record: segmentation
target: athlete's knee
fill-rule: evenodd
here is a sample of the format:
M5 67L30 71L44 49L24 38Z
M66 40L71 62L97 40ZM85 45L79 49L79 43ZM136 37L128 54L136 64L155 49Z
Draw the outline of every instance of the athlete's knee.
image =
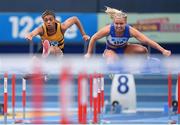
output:
M103 54L103 55L106 59L107 63L112 63L118 59L118 55L114 52L110 50L105 50Z
M146 47L142 46L136 46L132 51L133 53L138 54L144 54L148 53L148 51ZM131 50L130 49L130 51L131 51Z
M108 50L106 49L103 54L105 58L106 57L109 58L107 57L112 57L112 58L117 56L116 53L110 50Z
M144 54L148 53L148 49L146 47L142 46L143 47L139 48L140 53Z

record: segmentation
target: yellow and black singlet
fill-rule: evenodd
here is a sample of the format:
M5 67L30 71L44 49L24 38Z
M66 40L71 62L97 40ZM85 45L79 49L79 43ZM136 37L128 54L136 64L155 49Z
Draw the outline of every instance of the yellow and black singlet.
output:
M44 31L43 35L41 37L42 41L47 40L49 41L51 45L56 46L58 46L62 51L64 48L64 36L61 30L61 24L60 23L56 23L56 33L50 36L48 36L47 29L45 25L43 23L42 27Z

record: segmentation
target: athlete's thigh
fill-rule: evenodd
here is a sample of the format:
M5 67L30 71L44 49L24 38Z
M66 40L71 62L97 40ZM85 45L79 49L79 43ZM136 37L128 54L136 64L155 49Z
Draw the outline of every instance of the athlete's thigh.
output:
M148 52L147 48L141 45L137 44L128 44L125 49L124 53L127 54L144 54L148 53Z

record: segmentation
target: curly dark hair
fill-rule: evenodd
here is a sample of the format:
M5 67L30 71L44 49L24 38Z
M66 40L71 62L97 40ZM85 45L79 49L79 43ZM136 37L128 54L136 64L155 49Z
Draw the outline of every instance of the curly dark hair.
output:
M46 10L42 13L41 17L43 18L48 15L52 15L55 19L55 15L54 11L50 10Z

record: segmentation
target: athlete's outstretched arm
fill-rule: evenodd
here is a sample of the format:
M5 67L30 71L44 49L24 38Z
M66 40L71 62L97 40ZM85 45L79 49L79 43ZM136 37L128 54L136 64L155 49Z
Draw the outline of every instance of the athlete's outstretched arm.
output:
M68 18L66 21L61 24L61 26L63 33L70 27L74 24L76 24L76 25L79 29L81 33L84 40L87 41L89 38L88 34L87 36L82 25L79 19L75 16L72 17Z
M130 31L131 35L137 39L138 40L147 45L149 45L154 48L160 51L162 54L166 56L170 56L171 55L171 51L167 50L162 47L156 42L150 39L142 33L135 29L136 28L130 27Z
M106 26L105 27L101 29L92 36L89 43L87 54L86 53L85 57L90 57L93 51L93 48L96 41L108 35L110 31L110 25Z
M26 39L30 41L32 41L33 37L39 35L43 33L43 31L42 26L35 28L34 30L26 35L25 38Z

